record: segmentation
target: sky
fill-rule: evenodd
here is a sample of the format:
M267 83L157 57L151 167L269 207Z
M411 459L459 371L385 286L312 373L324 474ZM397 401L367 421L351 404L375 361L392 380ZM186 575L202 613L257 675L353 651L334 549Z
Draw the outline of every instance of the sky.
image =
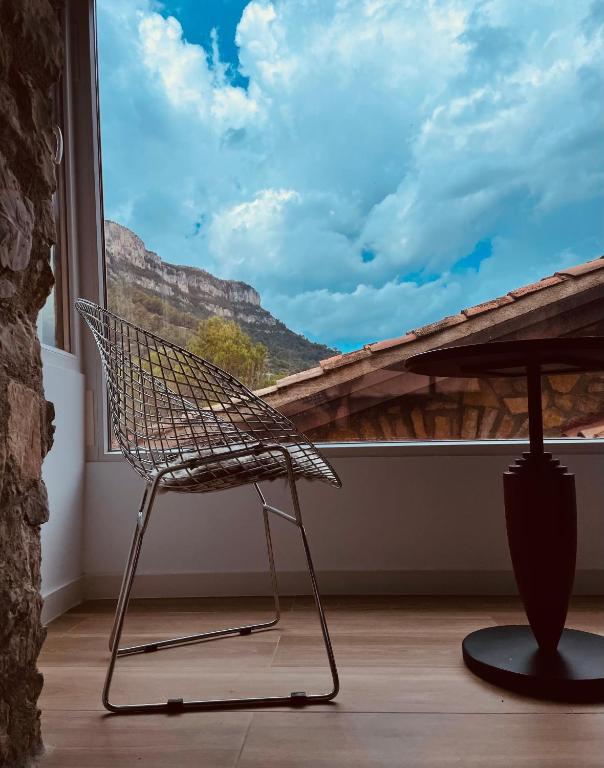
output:
M590 0L179 0L98 0L102 151L105 216L131 228L166 261L199 266L220 277L246 281L260 292L263 306L298 333L346 351L376 340L389 338L604 253L604 3Z

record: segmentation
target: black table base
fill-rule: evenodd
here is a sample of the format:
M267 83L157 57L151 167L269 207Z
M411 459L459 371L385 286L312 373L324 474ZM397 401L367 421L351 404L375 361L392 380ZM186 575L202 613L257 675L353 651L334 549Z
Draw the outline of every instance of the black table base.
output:
M470 634L463 642L463 659L473 672L492 683L523 693L546 698L588 701L604 701L604 637L564 628L575 575L577 535L577 520L574 476L549 453L544 452L541 378L543 374L580 373L604 369L604 337L566 338L499 341L433 350L409 358L405 366L412 372L432 376L474 377L479 376L527 376L529 450L504 472L504 499L509 548L518 589L530 626L509 626L484 629Z
M489 682L525 695L556 700L580 702L604 702L604 636L570 629L564 629L556 652L547 653L540 651L530 626L497 626L476 631L467 636L463 642L463 655L465 663L472 672Z

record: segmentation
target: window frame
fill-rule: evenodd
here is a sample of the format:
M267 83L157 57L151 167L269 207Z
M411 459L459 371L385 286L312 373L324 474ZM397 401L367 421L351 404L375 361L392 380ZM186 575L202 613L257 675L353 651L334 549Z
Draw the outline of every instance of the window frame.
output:
M102 158L101 154L96 11L96 0L67 0L68 35L73 58L71 69L74 79L72 113L79 116L74 126L74 163L78 169L77 175L68 185L78 201L78 242L80 285L80 296L106 306L106 288L103 221ZM500 455L508 457L518 455L528 448L529 440L521 440L371 441L316 443L328 458L373 458ZM78 334L86 380L86 448L88 461L122 461L122 453L110 446L110 417L101 363L91 334ZM548 450L564 455L579 454L604 455L604 439L582 438L546 438L544 442Z
M57 10L64 50L64 67L59 80L52 89L53 109L52 120L54 129L60 133L61 155L55 162L56 187L52 202L56 231L55 242L51 247L50 255L54 278L53 292L54 298L54 344L41 339L41 344L44 349L64 354L74 355L76 347L73 318L72 299L75 287L74 231L75 221L72 191L73 187L71 176L73 166L72 149L73 132L72 128L73 114L71 107L71 79L72 69L71 48L69 38L69 15L67 7L62 7ZM54 151L59 150L58 143ZM59 135L55 139L59 143Z
M56 88L55 105L55 125L60 130L63 144L62 156L56 167L57 187L55 194L56 217L56 242L54 246L58 254L56 261L58 268L55 272L55 311L56 325L55 332L56 348L68 353L72 351L72 320L70 308L72 303L72 288L70 284L71 260L69 212L70 208L68 194L67 169L71 136L70 125L71 114L68 108L69 99L68 94L69 57L66 40L66 10L64 7L61 12L65 46L65 70Z

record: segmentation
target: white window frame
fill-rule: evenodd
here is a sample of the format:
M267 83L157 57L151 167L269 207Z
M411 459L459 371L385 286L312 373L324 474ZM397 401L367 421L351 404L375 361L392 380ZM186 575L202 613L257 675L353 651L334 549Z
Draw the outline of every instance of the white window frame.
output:
M100 139L95 0L67 0L72 66L74 77L72 110L76 117L72 165L77 166L77 178L71 178L72 192L70 199L78 201L77 242L74 258L79 256L80 296L104 305L106 301L103 222L102 181ZM334 443L316 443L324 454L331 458L377 458L407 456L472 456L521 454L528 446L528 440L413 441ZM100 360L91 335L78 333L78 321L72 323L74 349L81 350L86 381L87 461L122 461L121 452L110 448L108 405ZM570 438L546 439L545 444L553 453L604 455L604 439Z
M62 141L62 156L56 168L58 205L57 240L56 246L60 248L59 258L61 265L59 278L55 275L54 291L56 295L55 302L60 301L63 346L42 342L43 358L52 359L58 365L71 369L78 368L79 346L79 325L76 321L73 303L73 297L77 294L78 280L77 233L77 202L75 198L74 167L74 131L73 86L74 62L70 29L70 9L68 4L61 10L64 51L64 63L62 77L59 85L61 98L60 128Z

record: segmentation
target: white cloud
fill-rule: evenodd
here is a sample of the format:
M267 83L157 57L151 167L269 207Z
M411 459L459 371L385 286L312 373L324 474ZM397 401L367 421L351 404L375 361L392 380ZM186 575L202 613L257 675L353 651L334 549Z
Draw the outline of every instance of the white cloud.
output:
M219 60L213 60L218 54L217 43L214 37L212 61L201 46L188 43L184 38L181 24L173 17L165 18L158 13L144 13L139 11L138 35L142 59L147 71L152 77L157 76L167 97L176 110L194 109L202 122L215 132L220 133L226 130L244 127L248 121L256 119L259 114L259 106L244 89L231 86L226 77L225 68Z
M178 21L160 14L152 0L102 0L99 5L106 212L136 230L164 259L197 264L222 276L246 280L260 291L265 305L291 327L321 341L348 345L394 335L539 277L564 264L593 257L602 252L601 203L603 184L602 19L590 1L524 0L321 0L252 0L244 9L236 34L241 72L250 80L246 88L232 84L215 36L208 50L189 42ZM455 265L481 241L492 240L493 254L476 269L458 269Z

